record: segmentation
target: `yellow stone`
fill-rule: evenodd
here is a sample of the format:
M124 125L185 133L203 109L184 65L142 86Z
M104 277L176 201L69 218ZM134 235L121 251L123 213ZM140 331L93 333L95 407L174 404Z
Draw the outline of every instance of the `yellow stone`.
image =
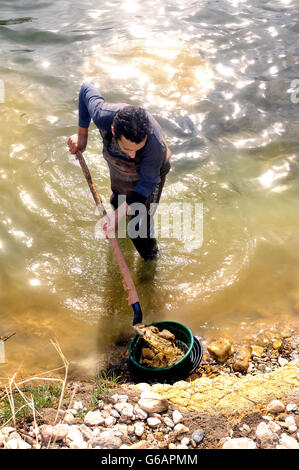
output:
M264 351L264 348L261 347L256 345L251 345L251 356L256 356L261 357Z
M270 340L274 341L273 340L275 339L275 335L274 335L273 331L269 330L265 330L267 331L264 331L264 336Z
M251 351L248 347L244 346L240 346L236 351L233 360L233 369L236 371L247 371L247 370L249 366L249 362L251 355Z
M291 328L287 327L283 327L285 328L280 332L280 334L282 338L286 338L291 337L292 333L292 332Z
M208 347L208 351L217 361L222 362L226 361L228 358L233 352L232 344L231 343L228 339L224 338L223 338L209 344Z
M273 347L275 350L279 349L282 345L282 341L278 340L274 341L273 342Z
M164 434L161 432L156 432L152 435L154 435L155 439L159 441L163 441L164 439Z

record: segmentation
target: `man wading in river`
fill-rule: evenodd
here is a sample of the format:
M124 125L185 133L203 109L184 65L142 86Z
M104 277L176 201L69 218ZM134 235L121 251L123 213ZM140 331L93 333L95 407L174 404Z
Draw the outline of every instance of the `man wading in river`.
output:
M169 157L170 152L163 138L161 128L151 114L142 108L121 103L113 104L106 102L99 92L92 83L84 83L81 87L79 94L79 118L78 133L68 138L69 152L74 154L79 150L84 151L87 145L88 135L88 128L92 119L99 130L103 141L103 155L108 164L110 174L112 194L110 201L115 210L102 219L101 224L106 235L111 230L116 231L120 220L126 215L135 216L136 207L139 213L137 218L138 222L132 231L128 229L128 233L137 250L143 259L148 260L156 258L158 250L157 242L153 235L153 215L160 199L166 176L170 169Z

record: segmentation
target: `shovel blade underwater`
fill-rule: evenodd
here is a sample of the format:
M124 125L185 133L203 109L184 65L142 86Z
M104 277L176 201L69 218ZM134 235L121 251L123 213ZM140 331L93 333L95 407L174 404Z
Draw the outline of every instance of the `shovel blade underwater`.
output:
M137 303L132 304L133 312L134 312L133 321L133 325L135 325L142 322L143 315L142 317L142 311L139 302L135 302Z

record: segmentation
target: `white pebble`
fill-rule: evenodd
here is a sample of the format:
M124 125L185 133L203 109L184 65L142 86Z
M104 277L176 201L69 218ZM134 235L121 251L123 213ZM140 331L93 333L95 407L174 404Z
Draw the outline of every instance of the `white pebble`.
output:
M116 418L119 418L120 416L120 415L114 408L112 411L111 409L110 415Z
M110 405L104 405L103 408L103 410L108 411L110 413L112 409L112 406Z
M182 424L183 423L179 423L175 425L173 429L176 435L183 434L181 433L189 432L189 428Z
M288 362L289 361L284 358L281 358L281 356L278 360L279 364L281 367L285 366Z
M53 435L57 441L59 440L63 440L67 434L70 428L71 427L67 424L56 424L53 428Z
M73 408L76 410L82 410L83 408L83 406L82 401L75 401L73 405Z
M134 408L134 413L136 418L139 419L144 420L148 418L148 414L147 412L136 405Z
M293 433L297 431L297 426L295 425L291 425L288 427L288 431L291 433Z
M105 421L105 426L108 427L112 427L116 422L116 418L112 416L110 416L106 418Z
M112 403L116 404L118 401L118 394L115 394L110 397L110 398L112 402Z
M149 427L154 428L158 426L160 423L161 425L161 420L158 418L151 417L147 419L147 423Z
M270 421L268 425L270 430L275 433L276 432L280 430L281 428L281 426L277 423L273 421L271 423Z
M295 420L293 416L289 416L285 418L285 422L290 425L296 425L296 424Z
M128 418L132 418L133 414L133 407L131 404L124 402L120 402L122 403L116 403L114 406L115 409L123 416Z
M256 437L261 440L264 438L269 437L269 436L271 433L271 432L268 426L265 422L261 422L257 427L256 432Z
M248 425L244 423L243 426L240 427L240 431L242 432L243 436L247 436L251 430L249 426Z
M178 446L177 444L177 449L188 449L188 446L180 444Z
M91 429L87 426L84 424L80 424L79 427L79 429L82 434L84 439L87 441L94 438L93 434L92 429Z
M66 437L66 444L72 449L78 449L85 448L87 447L87 443L86 440L85 442L81 433L78 429L74 427L70 427L68 433Z
M189 438L185 437L181 440L181 444L187 446L188 446L190 442Z
M127 425L127 431L128 435L131 435L135 433L135 429L133 425L129 425L128 427Z
M174 427L174 423L173 422L167 415L163 420L165 425L169 427L169 428L173 428Z
M91 426L95 426L104 424L105 420L101 414L102 413L98 410L94 411L89 411L86 415L84 419L84 424Z
M31 447L32 446L24 441L25 440L19 439L9 439L5 444L5 448L8 449L30 449Z
M183 415L179 412L181 411L175 410L174 409L172 416L173 421L175 425L179 423L183 420Z
M233 439L230 439L225 442L222 447L222 449L256 449L256 445L254 441L252 439L246 438L237 438Z
M267 421L273 421L273 418L270 416L269 416L265 415L267 416L262 416L263 419Z
M297 441L292 437L288 435L285 433L283 433L280 438L279 444L284 446L288 449L299 449L299 445Z
M272 400L267 406L267 411L271 413L280 413L284 411L285 409L285 407L283 403L279 400Z
M69 412L67 412L64 417L64 423L67 424L72 425L74 423L75 419L73 414Z
M134 425L134 429L135 433L136 436L141 437L144 432L144 424L140 422L136 422Z
M147 442L151 443L155 441L155 439L153 435L149 433L147 436Z
M152 417L156 418L161 419L161 414L156 412L152 412L154 413L150 413L150 417Z
M96 437L101 433L101 432L100 428L96 427L97 428L94 428L92 432L93 432L93 436Z
M289 425L283 421L278 421L277 423L283 428L287 429Z
M156 393L144 391L145 392L142 392L140 396L140 400L138 402L138 406L143 409L149 413L153 413L156 412L160 413L168 410L169 407L168 400L164 398L160 395Z
M118 402L123 403L127 403L128 401L128 396L126 395L118 395Z
M142 392L146 391L150 391L151 388L149 384L147 383L139 383L134 386L135 391L136 390Z
M15 428L10 426L5 426L7 427L3 427L1 430L1 433L6 436L8 436L11 432L15 431Z
M289 412L296 411L297 409L297 405L293 403L289 403L286 407L287 412Z

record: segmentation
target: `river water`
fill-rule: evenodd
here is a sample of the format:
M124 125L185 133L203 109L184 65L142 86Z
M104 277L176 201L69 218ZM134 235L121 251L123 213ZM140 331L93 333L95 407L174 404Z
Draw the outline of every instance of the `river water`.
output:
M120 242L137 288L146 323L165 319L181 321L190 327L194 334L209 337L223 335L239 338L258 328L269 327L278 322L293 324L298 316L299 287L298 212L299 207L298 120L299 101L298 84L298 7L295 0L146 1L76 1L2 0L0 4L0 111L1 119L0 150L0 335L17 333L5 343L5 363L0 365L0 377L15 373L32 374L59 366L61 361L49 339L57 339L74 372L83 376L122 354L121 343L133 335L131 309L127 304L117 266L107 241L95 239L95 226L98 220L92 199L78 163L67 151L66 138L76 132L78 91L83 80L91 80L97 85L107 101L144 105L160 123L172 154L172 167L160 203L200 203L202 208L202 241L160 237L161 255L156 263L143 263L127 239ZM108 170L101 154L102 145L97 129L91 124L86 158L97 187L107 202L110 195Z

